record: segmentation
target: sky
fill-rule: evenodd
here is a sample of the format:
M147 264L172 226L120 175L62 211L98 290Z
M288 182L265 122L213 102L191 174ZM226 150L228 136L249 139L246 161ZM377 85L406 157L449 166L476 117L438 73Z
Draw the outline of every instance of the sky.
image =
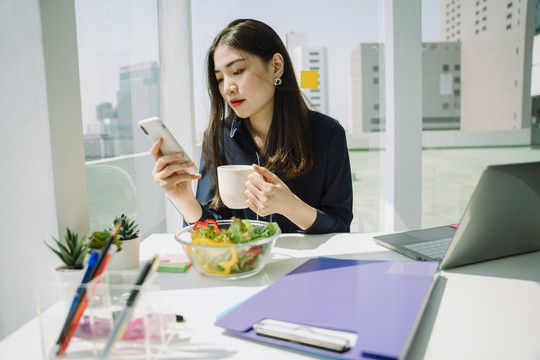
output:
M383 38L383 0L233 0L193 0L191 4L192 10L192 20L194 79L194 92L197 132L204 130L208 120L208 99L204 69L206 53L214 38L230 21L240 18L254 18L269 24L284 41L288 32L307 33L309 46L327 46L329 101L329 115L335 118L348 128L350 87L349 72L351 51L359 44L365 42L380 42ZM156 0L96 0L92 1L76 0L82 104L84 122L95 118L95 106L102 102L111 102L116 107L116 92L118 88L118 71L121 66L148 61L158 61ZM439 41L440 36L439 21L439 0L423 0L422 41Z

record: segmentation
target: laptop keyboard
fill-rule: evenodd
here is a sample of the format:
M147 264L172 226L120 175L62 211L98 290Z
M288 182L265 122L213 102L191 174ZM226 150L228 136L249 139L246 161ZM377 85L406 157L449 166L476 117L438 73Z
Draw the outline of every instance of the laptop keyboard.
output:
M405 245L405 248L412 250L421 254L423 254L435 259L442 259L446 252L452 240L452 237L443 239L414 244L409 245Z

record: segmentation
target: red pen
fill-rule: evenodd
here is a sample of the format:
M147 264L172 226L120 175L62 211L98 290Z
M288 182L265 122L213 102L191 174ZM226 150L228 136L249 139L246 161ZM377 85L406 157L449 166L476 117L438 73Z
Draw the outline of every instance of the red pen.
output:
M77 309L69 328L58 347L57 354L58 356L62 356L65 352L70 341L77 329L81 318L88 305L88 290L83 297ZM94 278L96 280L90 289L90 296L93 296L97 285L101 280L100 276L104 271L109 263L113 255L117 250L116 245L111 245L109 248L101 265L97 270L97 272Z

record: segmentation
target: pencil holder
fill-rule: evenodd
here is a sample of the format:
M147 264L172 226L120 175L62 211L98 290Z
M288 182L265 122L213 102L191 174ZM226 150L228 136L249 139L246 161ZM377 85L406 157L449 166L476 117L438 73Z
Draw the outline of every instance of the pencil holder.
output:
M84 293L87 299L80 304L78 326L71 325L66 328L65 324L70 312L60 300L49 307L45 300L51 288L42 283L38 290L38 311L43 359L78 359L82 358L89 359L151 359L163 351L167 329L174 321L174 316L166 313L162 306L159 286L151 283L155 274L150 276L143 286L134 286L139 273L135 271L115 272L111 271L78 288L73 295ZM65 348L64 354L59 353L59 348ZM78 322L75 317L71 322ZM115 338L112 343L108 338Z

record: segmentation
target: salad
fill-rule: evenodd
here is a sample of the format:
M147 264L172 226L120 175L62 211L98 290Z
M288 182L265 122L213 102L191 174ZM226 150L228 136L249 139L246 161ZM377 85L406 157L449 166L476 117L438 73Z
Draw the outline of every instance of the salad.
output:
M208 219L203 222L199 221L194 224L191 234L192 244L198 244L216 246L218 247L202 247L188 246L188 255L202 270L211 274L222 275L247 272L256 268L258 262L266 253L267 248L271 243L250 246L248 243L271 237L279 231L279 226L274 222L268 223L264 227L258 226L253 226L249 220L245 219L243 220L233 217L229 228L225 229L220 229L217 222L213 219ZM218 246L223 246L222 250Z

